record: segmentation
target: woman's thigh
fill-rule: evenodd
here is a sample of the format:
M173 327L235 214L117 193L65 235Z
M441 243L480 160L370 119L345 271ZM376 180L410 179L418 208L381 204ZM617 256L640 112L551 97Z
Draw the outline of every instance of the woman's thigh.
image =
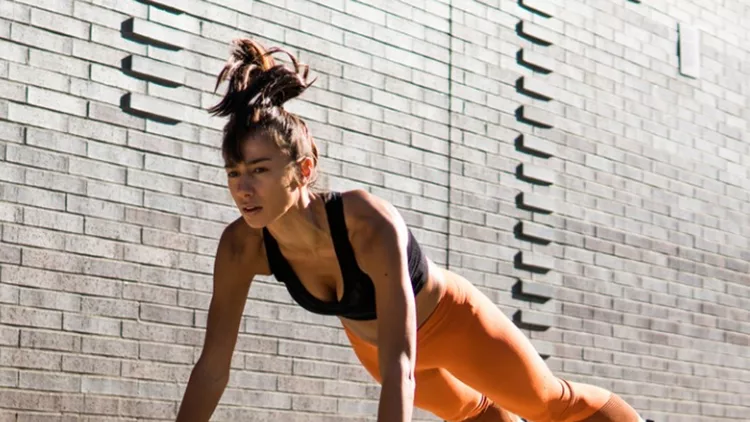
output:
M461 421L475 416L483 411L488 404L485 397L480 393L459 380L445 369L441 368L424 367L419 363L419 356L415 372L415 387L414 406L418 408L429 412L447 421ZM355 354L362 365L378 383L382 383L379 370L377 348L369 343L365 343L347 330L347 334L353 347Z
M499 406L511 412L531 420L542 417L549 412L548 404L556 402L563 393L563 387L560 380L554 376L528 339L494 303L466 280L454 275L449 282L452 296L445 299L454 299L443 320L426 341L429 345L430 361L446 369L455 377L472 388L482 393Z
M480 393L462 382L444 368L435 368L416 371L415 376L416 383L414 405L419 408L430 412L446 421L463 421L482 413L488 404L485 397Z

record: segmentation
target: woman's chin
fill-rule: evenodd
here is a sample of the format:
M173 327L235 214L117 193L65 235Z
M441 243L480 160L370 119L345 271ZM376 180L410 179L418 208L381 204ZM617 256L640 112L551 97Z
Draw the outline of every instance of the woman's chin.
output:
M267 225L266 219L256 214L251 214L243 213L242 217L245 222L252 228L257 229L261 229Z
M245 217L243 218L247 225L254 229L259 229L264 228L266 224L261 223L258 218L251 218Z

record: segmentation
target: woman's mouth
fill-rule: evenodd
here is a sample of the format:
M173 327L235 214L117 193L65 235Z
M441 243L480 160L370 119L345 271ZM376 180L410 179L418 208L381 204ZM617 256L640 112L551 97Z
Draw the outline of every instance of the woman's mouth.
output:
M247 206L242 208L243 213L250 215L256 214L262 210L262 207L258 206Z

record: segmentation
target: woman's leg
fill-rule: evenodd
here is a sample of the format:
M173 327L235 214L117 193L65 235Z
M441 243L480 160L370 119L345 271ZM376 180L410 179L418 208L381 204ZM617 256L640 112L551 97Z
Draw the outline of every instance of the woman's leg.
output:
M438 368L420 368L419 363L415 371L415 391L414 406L431 413L446 421L487 422L516 422L517 418L513 418L508 413L492 404L480 393L464 384L444 369ZM358 358L365 368L377 382L381 383L379 371L377 348L363 341L347 330L346 332Z
M449 300L450 308L425 342L430 351L441 354L441 365L466 384L481 392L503 408L533 422L641 422L637 412L617 396L601 388L586 384L570 382L554 376L528 340L523 334L502 311L474 286L460 276L452 275L448 279L449 291L444 300Z

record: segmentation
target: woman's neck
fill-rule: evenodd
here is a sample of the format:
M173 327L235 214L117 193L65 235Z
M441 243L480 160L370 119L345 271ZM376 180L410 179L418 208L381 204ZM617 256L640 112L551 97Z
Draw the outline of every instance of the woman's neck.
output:
M289 209L280 217L266 227L281 249L291 253L312 254L322 246L328 244L330 238L323 198L318 194L310 193L305 189Z

